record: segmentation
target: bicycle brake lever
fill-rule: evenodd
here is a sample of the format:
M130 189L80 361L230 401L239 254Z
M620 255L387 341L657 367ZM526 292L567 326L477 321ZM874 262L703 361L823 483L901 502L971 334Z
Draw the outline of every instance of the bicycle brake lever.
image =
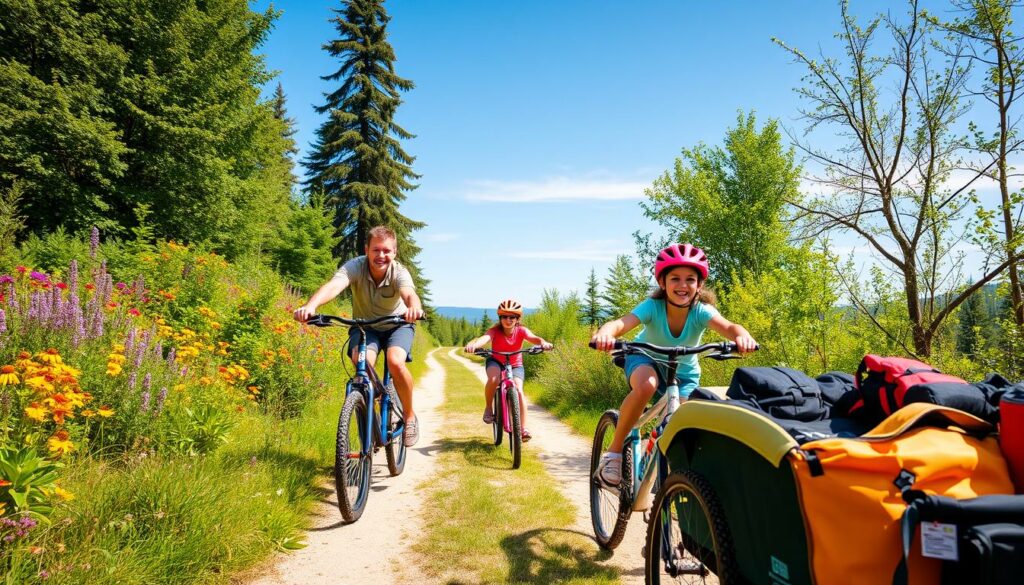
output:
M738 355L730 353L726 354L721 354L707 355L706 358L711 359L718 361L722 361L734 359L743 359L743 356Z

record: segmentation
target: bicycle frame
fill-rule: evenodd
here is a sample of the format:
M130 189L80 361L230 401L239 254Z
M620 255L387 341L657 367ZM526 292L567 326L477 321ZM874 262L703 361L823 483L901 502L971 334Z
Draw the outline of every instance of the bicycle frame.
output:
M367 349L365 330L360 326L362 333L357 351L356 372L346 385L346 396L353 391L363 391L366 395L366 401L368 405L365 424L368 434L362 441L362 455L368 455L371 447L376 448L385 445L404 432L404 422L398 425L394 432L388 433L387 423L393 407L390 397L387 392L379 392L381 404L379 421L373 421L376 413L373 407L374 402L379 390L386 388L391 379L389 370L385 359L383 382L379 379L375 369L367 367L366 355Z
M656 469L660 469L661 458L660 453L655 444L668 421L680 404L679 387L675 380L677 364L673 361L669 367L669 379L674 381L667 388L665 394L652 406L645 410L628 434L624 448L633 449L634 478L643 478L638 482L634 482L632 495L633 511L644 511L650 508L653 498L653 486L656 479L660 479L661 473L656 473ZM642 443L640 429L653 420L661 420L658 425L652 432L645 447Z

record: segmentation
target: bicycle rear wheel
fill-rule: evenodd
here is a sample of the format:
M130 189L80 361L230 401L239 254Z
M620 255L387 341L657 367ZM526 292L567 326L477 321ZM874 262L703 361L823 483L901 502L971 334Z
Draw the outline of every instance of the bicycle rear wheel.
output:
M405 465L407 450L404 440L404 432L399 432L396 436L385 444L385 454L389 471L392 476L396 476L402 473ZM392 382L385 388L389 397L391 408L387 430L389 436L397 431L404 431L404 411L399 397Z
M617 547L622 541L631 512L632 504L633 464L632 450L627 444L623 450L621 482L618 488L607 487L598 479L595 474L602 455L608 449L617 427L619 414L617 410L608 410L600 417L595 433L592 449L590 472L591 481L590 492L591 518L597 543L603 548L611 550Z
M739 582L732 542L725 513L710 483L698 473L689 470L682 473L674 473L667 479L656 498L652 517L647 529L645 572L647 583L657 585L661 583L700 583L715 582L710 573L714 572L720 585L729 585Z
M334 474L339 509L346 523L352 523L359 519L365 507L370 490L372 455L372 442L369 431L366 427L367 407L363 392L353 391L347 396L340 415L336 439L336 452Z
M500 385L496 389L492 401L492 409L493 415L492 430L494 445L498 446L502 443L504 431L504 406L502 398L502 389Z
M509 439L509 443L512 459L512 468L517 469L521 466L522 448L521 417L519 395L517 388L513 383L507 392L507 398L510 422Z

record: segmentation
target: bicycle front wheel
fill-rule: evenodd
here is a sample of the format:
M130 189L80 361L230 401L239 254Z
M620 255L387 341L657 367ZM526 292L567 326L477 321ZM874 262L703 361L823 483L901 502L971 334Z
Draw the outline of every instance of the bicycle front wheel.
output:
M622 470L620 485L616 488L607 486L596 477L596 470L603 453L607 451L617 427L619 414L617 410L608 410L600 417L595 433L592 449L590 472L590 501L592 522L597 543L603 548L611 550L617 547L623 539L632 508L633 463L632 450L628 445L623 449Z
M347 396L340 415L336 439L336 453L334 473L337 499L341 514L346 523L356 522L363 512L370 490L372 455L372 439L366 426L367 416L367 406L364 395L358 391L353 391Z
M389 471L392 476L396 476L402 473L405 465L407 449L404 440L404 432L399 432L396 436L385 444L385 454ZM392 383L387 386L386 390L391 406L391 411L386 433L390 436L400 429L404 431L404 411L399 397Z
M519 395L516 387L514 385L508 389L507 398L510 424L509 437L509 443L512 459L512 468L517 469L521 466L522 446L521 417Z
M689 470L669 476L656 497L653 514L647 530L645 571L646 583L657 585L661 583L716 583L709 573L715 573L719 585L729 585L739 582L732 542L725 513L710 483L698 473Z

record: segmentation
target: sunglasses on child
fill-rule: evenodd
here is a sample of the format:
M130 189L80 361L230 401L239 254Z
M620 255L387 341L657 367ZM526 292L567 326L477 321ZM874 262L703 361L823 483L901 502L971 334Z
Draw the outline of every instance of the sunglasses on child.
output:
M503 315L499 317L502 320L517 320L518 318L517 316Z

